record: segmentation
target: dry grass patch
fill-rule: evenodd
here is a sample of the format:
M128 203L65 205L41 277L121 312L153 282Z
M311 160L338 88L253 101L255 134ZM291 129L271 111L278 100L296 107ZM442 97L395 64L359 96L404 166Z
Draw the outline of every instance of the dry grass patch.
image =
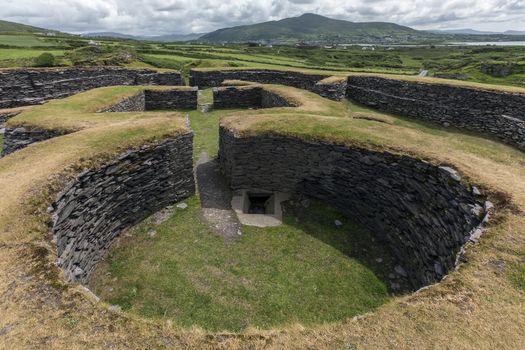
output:
M335 84L343 82L347 80L347 77L345 76L337 76L333 75L335 76L331 76L320 81L319 82L320 84L324 84L328 85Z
M259 83L241 80L225 80L220 84L223 86L241 86L256 85L260 85Z

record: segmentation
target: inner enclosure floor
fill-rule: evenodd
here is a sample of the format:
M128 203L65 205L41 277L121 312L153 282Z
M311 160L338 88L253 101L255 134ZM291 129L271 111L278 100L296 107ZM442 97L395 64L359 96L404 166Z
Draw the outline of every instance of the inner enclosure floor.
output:
M176 324L185 327L196 325L208 330L219 331L225 330L238 331L250 326L263 328L298 323L305 325L342 320L370 311L389 300L388 277L393 271L393 263L384 247L374 240L369 232L338 213L333 209L315 201L304 200L297 205L304 211L296 216L285 212L282 226L262 228L243 226L243 235L232 244L226 244L223 237L214 233L202 216L199 198L194 196L183 202L189 206L183 210L175 206L168 212L166 221L156 225L159 215L154 215L134 229L122 235L112 247L105 262L100 263L91 280L91 289L105 301L146 317L170 319Z

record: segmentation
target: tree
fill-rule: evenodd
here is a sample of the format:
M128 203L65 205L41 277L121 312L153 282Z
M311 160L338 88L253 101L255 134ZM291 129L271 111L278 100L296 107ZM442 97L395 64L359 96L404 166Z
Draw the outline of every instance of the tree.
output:
M53 54L45 52L38 56L35 60L35 66L40 67L50 67L54 66L55 62L55 58Z

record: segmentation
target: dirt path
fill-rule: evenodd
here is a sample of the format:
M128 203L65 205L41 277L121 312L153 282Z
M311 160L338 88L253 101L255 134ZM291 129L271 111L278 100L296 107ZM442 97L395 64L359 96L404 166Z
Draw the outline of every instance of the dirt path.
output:
M232 194L224 178L219 171L218 161L215 159L210 159L207 153L203 151L200 155L196 165L196 180L201 203L203 216L213 230L217 233L223 236L226 244L233 243L234 240L242 235L241 225L231 207L231 202Z

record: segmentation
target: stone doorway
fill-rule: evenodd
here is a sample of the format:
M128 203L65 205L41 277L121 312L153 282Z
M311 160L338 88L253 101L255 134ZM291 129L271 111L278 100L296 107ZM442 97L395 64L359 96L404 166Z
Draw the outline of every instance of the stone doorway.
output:
M278 192L272 192L261 190L240 190L235 192L231 202L232 208L235 212L240 222L244 225L263 227L277 226L282 223L282 208L281 203L289 199L290 195L286 193Z

